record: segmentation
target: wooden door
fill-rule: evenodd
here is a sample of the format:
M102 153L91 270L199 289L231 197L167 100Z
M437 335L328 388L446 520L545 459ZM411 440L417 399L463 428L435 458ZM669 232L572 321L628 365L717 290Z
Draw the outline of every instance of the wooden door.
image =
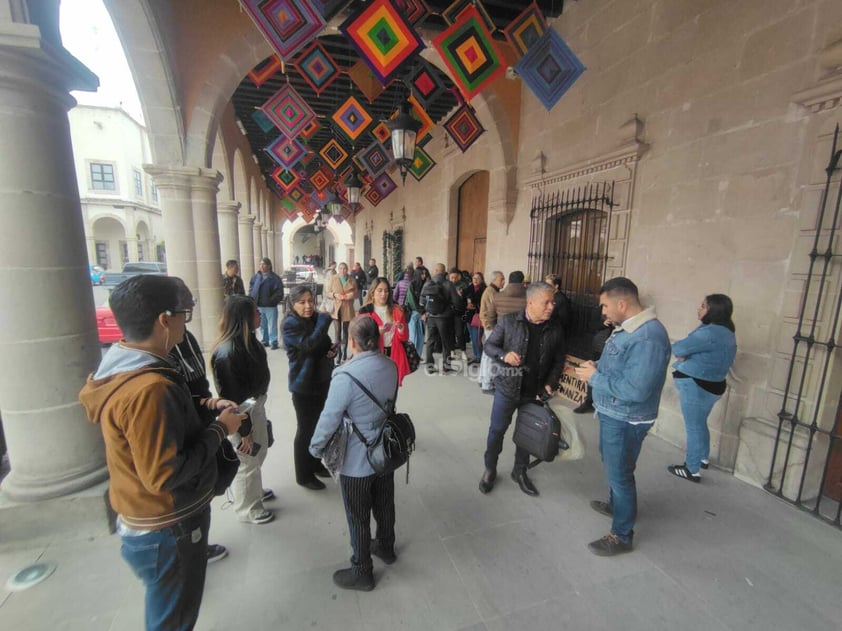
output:
M487 234L488 201L489 191L489 173L485 171L480 171L464 182L459 191L456 265L460 270L467 269L471 272L478 271L485 273L485 242ZM481 257L477 257L476 250L480 241Z
M842 501L842 439L838 439L833 442L833 446L830 455L824 482L824 494L829 497L837 501ZM842 436L842 400L841 398L836 426L833 433L837 436Z
M471 272L480 271L485 277L487 274L487 270L485 270L486 248L486 238L475 238L473 246L473 265L470 269Z

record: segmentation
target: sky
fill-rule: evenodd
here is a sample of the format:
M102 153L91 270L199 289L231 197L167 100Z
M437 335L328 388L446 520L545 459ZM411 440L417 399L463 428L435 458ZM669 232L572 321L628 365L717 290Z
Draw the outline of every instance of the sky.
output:
M110 106L116 107L121 105L136 120L142 124L144 120L137 91L122 47L110 17L101 0L60 0L60 30L64 47L99 77L100 87L96 93L74 91L70 94L81 104Z

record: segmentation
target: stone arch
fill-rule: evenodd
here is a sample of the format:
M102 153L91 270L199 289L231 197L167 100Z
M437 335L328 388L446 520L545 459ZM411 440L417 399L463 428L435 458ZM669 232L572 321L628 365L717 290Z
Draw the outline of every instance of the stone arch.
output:
M287 267L293 263L293 244L296 233L305 227L311 224L299 216L295 220L285 219L281 225L283 249L284 266ZM343 256L339 257L339 252L337 252L337 261L344 260L347 258L347 252L348 248L353 247L353 237L351 227L347 221L339 223L332 219L326 224L326 229L331 235L336 245L341 247L343 251Z
M91 234L95 244L97 260L103 262L107 270L121 271L124 257L123 247L127 242L128 233L123 218L110 214L100 214L93 219L91 225Z
M171 65L163 40L158 28L149 0L139 0L135 2L122 2L115 0L103 0L124 49L137 89L148 133L152 163L164 166L180 166L185 164L184 127Z
M213 153L211 167L221 173L223 177L222 183L217 192L217 199L220 201L225 201L233 199L233 195L232 184L230 176L229 160L225 145L225 141L221 134L217 132Z
M138 260L154 260L154 245L152 240L150 228L146 221L141 219L136 222L134 233L137 239Z

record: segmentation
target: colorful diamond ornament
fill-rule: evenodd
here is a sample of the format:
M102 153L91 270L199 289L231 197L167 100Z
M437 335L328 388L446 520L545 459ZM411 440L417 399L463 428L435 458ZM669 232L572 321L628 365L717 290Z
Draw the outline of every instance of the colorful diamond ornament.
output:
M319 153L329 167L335 171L338 170L349 156L348 152L345 149L334 137L323 146Z
M547 29L547 24L544 16L537 4L534 2L528 7L504 29L504 34L508 40L521 56L542 36Z
M421 181L436 164L435 162L423 148L416 146L415 155L413 162L410 166L409 171L417 181Z
M339 128L348 138L352 142L358 138L366 130L373 120L369 113L365 110L355 97L351 96L346 101L332 116L333 120Z
M517 73L545 107L549 111L585 70L585 67L555 30L549 29L527 51L515 67Z
M265 150L275 161L286 169L291 170L294 165L305 155L306 150L302 144L295 139L291 139L281 135L272 143Z
M340 30L353 44L382 84L387 84L398 68L407 60L422 50L424 46L420 38L409 23L389 0L374 0L342 24Z
M456 143L463 153L474 143L485 130L484 129L470 107L466 104L459 108L444 125L446 131Z
M392 156L379 142L375 141L357 154L358 162L375 178L385 171L392 161Z
M330 84L340 76L340 68L320 42L315 41L296 59L295 65L304 79L317 95L321 94Z
M326 23L319 11L311 0L239 0L242 6L252 19L267 41L283 60L289 60L324 29Z
M482 18L473 6L460 13L459 20L452 25L433 40L433 44L440 54L455 82L468 101L506 71L502 56L498 51Z
M291 86L291 85L286 84L265 103L260 108L267 116L281 131L287 138L294 138L300 134L315 117L314 113L301 95Z

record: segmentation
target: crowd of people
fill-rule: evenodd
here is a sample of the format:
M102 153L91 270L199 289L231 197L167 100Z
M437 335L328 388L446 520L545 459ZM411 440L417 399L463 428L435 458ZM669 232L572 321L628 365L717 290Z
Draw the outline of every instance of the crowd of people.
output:
M227 555L224 546L208 543L211 499L225 491L240 522L265 525L276 517L266 505L274 498L273 490L263 488L261 467L274 437L265 411L271 380L266 349L284 348L289 363L288 382L297 423L292 457L297 485L314 492L326 488L320 479L331 476L319 458L343 419L351 419L360 433L349 437L339 478L352 548L351 566L333 574L338 587L367 591L374 588L372 554L388 564L396 562L394 474L376 475L366 457L366 444L377 437L385 421L381 408L395 403L401 386L411 371L409 356L422 355L425 374L454 375L454 360L478 366L477 382L483 393L493 395L479 490L486 495L495 489L499 456L515 412L525 403L549 399L558 389L566 358L571 306L558 277L532 282L521 272L468 273L437 263L430 273L419 256L393 280L381 275L373 258L366 267L332 263L327 267L321 304L312 285L295 285L288 295L267 258L245 288L236 261L228 261L222 283L226 298L210 363L218 397L212 395L201 350L185 325L191 321L194 302L189 288L176 277L140 276L123 281L111 294L110 305L125 338L110 348L79 394L91 420L102 426L111 477L110 496L122 542L122 556L145 583L147 628L192 628L198 614L207 563ZM612 518L608 533L587 545L595 555L610 556L632 551L637 508L635 469L643 441L657 417L670 356L676 355L673 374L687 431L686 462L668 466L668 473L697 484L711 457L707 417L725 389L725 378L737 352L730 298L721 294L707 295L697 313L701 324L688 337L672 344L653 307L642 306L636 285L628 278L613 278L599 289L599 305L605 325L599 355L578 364L574 374L588 385L589 399L575 411L594 409L599 422L599 449L608 488L608 499L591 501L591 508ZM527 472L529 453L517 446L510 477L522 492L533 497L540 494ZM285 315L278 326L278 305L286 299ZM372 540L370 520L373 515L377 529ZM226 455L225 440L236 456Z

